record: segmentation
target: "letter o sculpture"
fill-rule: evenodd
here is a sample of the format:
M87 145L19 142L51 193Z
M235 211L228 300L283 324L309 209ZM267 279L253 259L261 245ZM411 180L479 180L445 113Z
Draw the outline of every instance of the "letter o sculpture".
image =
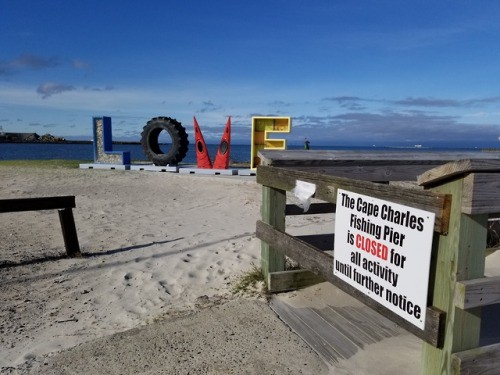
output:
M187 134L184 127L177 120L167 117L157 117L148 121L141 134L141 144L144 152L148 159L156 165L165 166L170 164L174 165L182 161L188 150L189 143ZM165 153L161 150L159 142L159 136L162 131L166 131L170 135L172 142L170 149Z

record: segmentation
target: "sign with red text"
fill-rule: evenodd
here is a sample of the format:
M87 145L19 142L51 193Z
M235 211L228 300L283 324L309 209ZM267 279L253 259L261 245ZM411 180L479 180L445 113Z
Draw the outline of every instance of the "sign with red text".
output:
M428 283L435 215L434 213L347 191L338 188L336 210L334 249L334 275L346 282L403 318L421 329L425 329L425 318L427 303Z

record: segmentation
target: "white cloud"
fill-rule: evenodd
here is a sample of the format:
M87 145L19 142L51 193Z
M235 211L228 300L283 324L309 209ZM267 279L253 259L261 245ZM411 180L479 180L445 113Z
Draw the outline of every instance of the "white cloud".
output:
M104 115L113 117L113 122L120 125L113 133L115 138L140 133L147 120L157 116L169 116L181 122L186 129L192 129L193 115L197 118L204 134L219 140L228 116L232 117L233 136L244 140L250 136L251 115L284 115L293 117L292 134L285 138L300 140L306 135L316 144L349 142L353 143L384 142L407 140L425 144L425 140L496 140L500 129L500 121L492 111L487 123L477 123L481 119L486 122L484 111L468 117L456 112L459 108L453 107L451 114L431 105L427 110L403 110L394 100L375 100L353 96L332 96L322 95L304 101L299 92L274 92L270 94L253 87L226 86L219 90L213 90L188 87L167 89L159 88L113 88L77 87L61 84L49 84L40 87L38 94L32 87L15 85L0 85L0 105L5 116L13 122L22 115L25 123L39 121L43 124L59 124L57 134L63 136L74 134L91 134L91 117ZM351 106L357 102L371 103L369 109L356 109ZM332 103L326 112L318 109ZM444 99L433 99L432 105ZM69 123L79 125L69 129ZM283 103L294 103L285 108Z
M51 96L56 94L60 94L64 92L71 91L75 90L75 87L70 85L54 83L55 82L47 82L38 86L37 90L37 93L41 95L43 99L45 99Z
M79 59L75 59L71 61L73 68L80 70L86 70L90 68L90 63L87 62Z
M54 57L48 58L31 54L22 54L18 58L8 61L0 61L0 75L6 75L23 70L37 70L51 68L58 66L60 63L58 59Z

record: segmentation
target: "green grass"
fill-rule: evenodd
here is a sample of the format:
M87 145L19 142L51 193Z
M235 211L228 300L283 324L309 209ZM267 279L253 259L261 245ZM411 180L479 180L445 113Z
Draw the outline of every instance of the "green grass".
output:
M13 167L44 168L48 169L61 168L65 168L70 169L79 168L79 164L84 163L88 163L92 161L76 160L68 160L52 159L50 160L0 160L0 167L4 166L9 167Z
M265 282L262 272L261 268L260 268L252 264L252 269L241 276L236 280L232 286L231 291L233 294L252 293L257 288L257 284ZM264 292L267 293L266 289Z

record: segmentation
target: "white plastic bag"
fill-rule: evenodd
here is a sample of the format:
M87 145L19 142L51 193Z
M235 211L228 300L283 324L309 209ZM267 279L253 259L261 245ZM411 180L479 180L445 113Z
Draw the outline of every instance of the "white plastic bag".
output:
M295 188L291 192L298 198L299 202L298 206L302 207L305 213L309 210L311 201L311 197L315 194L316 188L315 184L303 181L297 180Z

